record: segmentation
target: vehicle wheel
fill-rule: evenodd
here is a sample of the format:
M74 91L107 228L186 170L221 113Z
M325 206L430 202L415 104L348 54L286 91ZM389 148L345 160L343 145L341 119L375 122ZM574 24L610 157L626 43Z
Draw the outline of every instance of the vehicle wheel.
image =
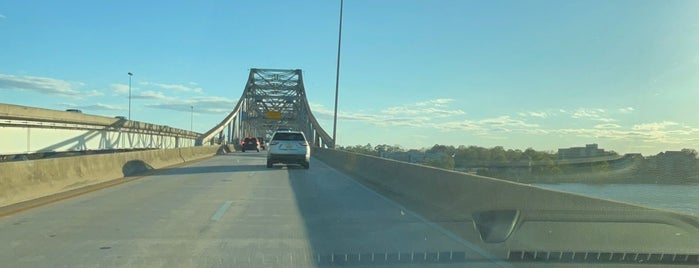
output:
M273 166L272 162L269 160L267 160L267 168L272 168Z
M306 162L301 165L305 168L303 169L309 169L310 165L310 163L308 162Z

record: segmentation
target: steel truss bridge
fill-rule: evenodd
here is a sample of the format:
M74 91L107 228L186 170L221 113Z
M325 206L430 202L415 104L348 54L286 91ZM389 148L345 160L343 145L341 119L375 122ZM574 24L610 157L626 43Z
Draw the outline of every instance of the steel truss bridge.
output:
M268 138L277 128L283 127L303 131L309 141L318 147L333 148L334 142L331 137L320 125L312 113L307 99L302 70L298 69L291 70L273 69L251 69L241 97L234 109L228 116L212 129L201 136L199 144L211 144L226 141L233 144L238 139L248 136Z

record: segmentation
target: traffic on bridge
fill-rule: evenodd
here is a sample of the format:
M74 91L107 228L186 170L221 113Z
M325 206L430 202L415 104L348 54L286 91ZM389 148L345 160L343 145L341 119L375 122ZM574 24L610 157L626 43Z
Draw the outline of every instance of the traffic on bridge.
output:
M0 245L0 268L49 267L650 267L699 267L699 151L699 119L696 115L699 62L699 2L690 0L660 1L438 1L175 1L168 3L128 0L120 1L15 1L0 5Z
M699 222L697 218L678 213L547 190L527 185L324 148L334 143L318 124L308 106L300 70L276 70L252 69L242 97L232 112L219 124L198 139L200 147L155 150L127 153L2 163L4 172L0 179L8 184L4 189L0 235L6 243L0 246L0 259L6 267L135 267L319 267L341 265L374 266L438 265L442 267L498 267L604 263L621 264L697 264L699 255L687 250L696 248ZM240 137L243 133L259 138L267 145L260 151L258 138L245 138L242 144L230 137ZM50 172L51 177L38 177L41 170ZM283 162L296 155L298 162ZM571 233L570 228L587 231Z

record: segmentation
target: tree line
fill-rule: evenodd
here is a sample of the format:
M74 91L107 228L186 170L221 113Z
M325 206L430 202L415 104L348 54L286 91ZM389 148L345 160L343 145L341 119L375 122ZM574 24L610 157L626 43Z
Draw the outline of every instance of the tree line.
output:
M491 148L487 148L473 145L469 146L461 145L457 146L436 144L429 148L407 150L398 145L392 145L382 144L373 146L369 143L365 145L345 146L338 146L338 149L363 154L377 156L387 153L407 152L435 154L443 154L442 158L433 158L422 164L451 169L461 167L477 166L486 163L491 164L495 164L499 163L503 164L526 161L549 162L553 163L558 157L557 153L550 151L537 151L532 148L528 148L524 150L516 149L506 149L502 146L496 146Z
M479 175L509 179L516 177L529 177L536 178L541 175L558 176L565 182L565 175L590 173L598 177L603 175L621 181L671 181L682 182L699 180L699 153L693 149L686 149L676 152L666 152L645 157L638 155L632 155L625 157L620 161L594 161L587 164L568 165L565 161L560 161L557 152L549 151L539 151L529 148L524 150L516 149L505 149L502 145L489 148L478 146L456 146L436 144L429 148L415 149L405 149L398 145L392 145L382 144L373 146L369 143L365 145L345 146L338 146L338 149L363 154L375 156L387 156L397 153L429 154L431 155L412 162L440 168L449 169L475 170ZM618 156L615 151L607 151L607 155ZM621 169L622 172L611 173L610 171ZM509 167L521 167L519 168L509 168L507 164L514 164ZM527 163L532 164L527 168Z

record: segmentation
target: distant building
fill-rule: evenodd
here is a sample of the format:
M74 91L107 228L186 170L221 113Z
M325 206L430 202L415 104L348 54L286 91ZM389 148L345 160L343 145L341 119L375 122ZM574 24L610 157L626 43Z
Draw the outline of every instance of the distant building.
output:
M603 149L599 149L597 144L588 144L584 147L577 147L565 148L558 149L558 155L559 159L566 159L583 158L605 156L609 154Z

